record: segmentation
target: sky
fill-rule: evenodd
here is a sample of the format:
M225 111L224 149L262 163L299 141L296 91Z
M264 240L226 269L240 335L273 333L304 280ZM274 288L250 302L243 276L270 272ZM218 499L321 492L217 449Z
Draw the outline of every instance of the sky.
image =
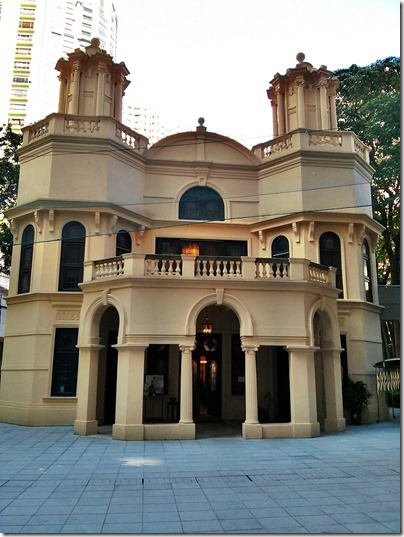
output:
M123 61L129 69L131 83L124 96L132 105L145 107L160 117L161 123L177 132L195 130L199 117L204 117L207 130L234 138L249 148L272 137L272 111L266 92L275 73L285 74L288 68L296 67L296 53L303 52L306 60L316 68L323 64L331 71L355 65L364 66L389 56L400 56L400 0L114 0L119 23L117 62Z

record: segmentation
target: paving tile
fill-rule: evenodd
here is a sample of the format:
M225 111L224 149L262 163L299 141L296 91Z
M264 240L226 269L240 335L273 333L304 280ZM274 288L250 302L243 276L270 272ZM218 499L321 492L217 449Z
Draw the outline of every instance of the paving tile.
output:
M97 524L67 524L62 527L60 533L79 534L92 534L101 533L102 528L103 524L99 523Z
M215 513L213 510L209 510L203 511L198 510L196 511L183 511L179 512L179 518L183 521L192 521L213 520L217 520Z
M270 533L279 533L283 532L292 533L296 533L298 530L304 528L293 517L287 516L283 516L281 517L266 517L257 519L262 526Z
M199 520L197 521L183 521L182 526L185 533L200 533L223 532L223 525L219 521L215 520Z
M161 534L164 533L182 533L182 526L180 522L152 522L148 523L143 523L143 533Z
M349 531L353 533L363 533L367 534L378 533L389 533L389 529L386 525L376 522L370 523L348 523L344 524Z
M113 534L137 534L142 533L142 523L105 523L102 528L102 533Z
M122 523L138 523L142 522L142 513L135 513L107 513L105 517L105 523L111 524Z

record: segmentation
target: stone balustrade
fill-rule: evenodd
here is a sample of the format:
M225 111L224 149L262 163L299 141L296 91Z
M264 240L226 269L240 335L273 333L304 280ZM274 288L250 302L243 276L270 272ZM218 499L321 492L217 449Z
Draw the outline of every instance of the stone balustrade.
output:
M125 146L143 154L147 148L148 140L147 138L120 123L112 117L96 116L81 116L61 114L54 113L47 116L44 120L27 126L23 128L23 145L25 146L33 142L46 136L77 136L92 137L95 139L107 139L124 144Z
M95 261L89 261L84 264L84 283L120 277L153 278L193 278L197 280L237 280L262 281L266 280L281 281L305 281L323 284L328 286L335 287L335 268L314 263L307 259L295 258L259 258L243 256L239 257L223 257L197 256L185 254L181 255L138 254L132 253L118 257Z
M307 151L311 150L344 153L356 153L369 164L369 154L370 150L367 146L363 144L353 132L343 131L329 131L323 130L319 131L301 130L296 130L291 132L277 137L267 142L254 146L251 151L262 160L273 159L281 155L301 150Z

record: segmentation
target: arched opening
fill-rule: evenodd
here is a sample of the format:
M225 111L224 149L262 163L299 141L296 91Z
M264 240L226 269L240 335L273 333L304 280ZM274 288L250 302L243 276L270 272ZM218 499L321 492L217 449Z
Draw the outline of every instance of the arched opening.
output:
M341 256L341 245L339 237L334 232L326 232L321 235L319 244L320 248L320 263L326 266L331 266L336 268L336 287L341 290L338 298L344 298L343 287L342 265Z
M193 418L197 427L197 438L212 433L211 427L220 427L220 434L241 434L241 424L245 419L245 357L244 352L241 348L239 319L233 310L225 306L210 305L200 312L196 322L196 329L195 348L192 354L193 396ZM202 331L207 317L213 326L211 333Z
M112 346L117 343L119 326L119 316L117 311L113 306L109 306L103 313L100 320L99 327L100 344L103 346L99 353L98 379L97 386L97 416L98 424L110 426L115 422L116 394L117 378L117 363L118 355L117 350Z
M35 234L34 229L32 225L28 225L24 230L22 237L21 246L21 252L19 274L18 289L18 293L26 293L30 291L32 266L33 256L34 238Z

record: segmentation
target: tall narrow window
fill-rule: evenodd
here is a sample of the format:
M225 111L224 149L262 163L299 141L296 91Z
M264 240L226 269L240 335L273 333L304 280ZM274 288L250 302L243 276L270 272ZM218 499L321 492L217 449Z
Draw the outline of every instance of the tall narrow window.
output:
M132 248L132 241L130 236L128 232L124 230L121 230L117 233L116 238L116 256L121 256L121 255L126 253L130 253Z
M271 254L272 258L288 258L289 256L289 244L288 239L284 236L279 236L274 239L274 240L272 244L272 250Z
M190 189L183 194L179 203L179 219L198 220L224 220L224 205L221 196L214 190L208 187L203 187L197 186Z
M70 222L64 226L62 234L62 242L60 268L59 283L59 291L80 291L78 284L82 281L83 275L84 250L85 246L85 229L83 225L78 222Z
M372 282L371 275L371 268L370 261L369 246L367 240L365 239L362 244L363 260L364 279L365 289L366 300L369 302L373 302Z
M64 397L76 395L77 376L78 368L78 356L79 352L77 346L78 328L56 328L53 363L51 395Z
M26 293L30 291L31 276L32 268L33 253L34 237L34 229L32 225L28 225L25 229L22 236L21 249L21 253L19 274L18 289L18 293Z
M336 268L336 285L341 291L338 298L343 298L342 262L341 264L341 249L339 236L332 232L326 232L320 236L320 263L327 266L331 266Z

